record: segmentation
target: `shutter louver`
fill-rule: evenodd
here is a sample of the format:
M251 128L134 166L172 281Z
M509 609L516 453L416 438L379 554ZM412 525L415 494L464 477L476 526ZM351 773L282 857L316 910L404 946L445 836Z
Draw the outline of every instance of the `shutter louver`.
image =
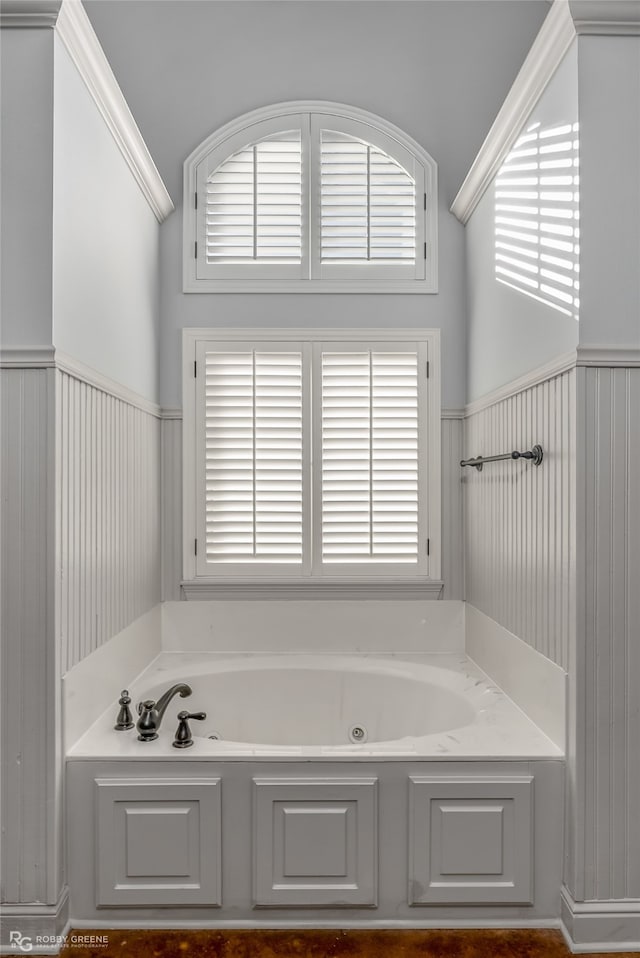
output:
M403 167L380 149L345 133L321 130L320 178L321 258L322 263L343 264L374 263L378 265L411 265L416 259L415 182Z
M298 352L248 350L235 352L207 352L205 359L206 558L209 563L300 563L302 559L302 355Z
M365 350L361 352L323 352L321 360L322 418L322 560L326 563L416 563L418 558L418 364L416 351L401 352Z
M290 131L260 140L231 156L209 175L206 185L206 264L245 264L255 262L263 264L300 264L302 256L302 152L300 131Z
M535 123L517 141L498 172L495 184L495 268L497 280L518 290L573 318L578 319L579 301L579 223L578 123L542 128Z

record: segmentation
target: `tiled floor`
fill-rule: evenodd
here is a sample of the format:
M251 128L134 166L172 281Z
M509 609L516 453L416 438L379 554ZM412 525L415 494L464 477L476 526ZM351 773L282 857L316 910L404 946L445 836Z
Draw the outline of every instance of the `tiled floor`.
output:
M570 954L559 931L525 929L460 931L456 930L401 931L379 930L265 931L172 931L92 930L82 929L69 934L69 943L61 954L66 958L567 958ZM106 937L107 944L82 947L72 943L74 934L85 936L93 935ZM634 958L640 958L640 953L634 952ZM605 958L601 954L590 958Z

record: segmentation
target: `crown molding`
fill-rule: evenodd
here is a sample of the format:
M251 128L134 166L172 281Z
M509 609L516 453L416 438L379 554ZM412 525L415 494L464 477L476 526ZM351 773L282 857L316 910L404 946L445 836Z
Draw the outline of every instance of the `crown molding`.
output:
M0 7L0 28L55 28L62 0L2 0Z
M474 162L450 208L461 223L466 224L482 196L494 178L501 164L535 105L567 52L576 35L567 0L555 0Z
M628 36L640 36L640 0L568 0L571 14L577 35Z
M493 180L501 164L576 36L640 36L640 0L553 0L551 8L479 152L450 208L461 223L466 224L484 193Z
M174 210L174 205L156 167L80 0L63 0L57 20L56 31L80 74L140 188L160 223Z

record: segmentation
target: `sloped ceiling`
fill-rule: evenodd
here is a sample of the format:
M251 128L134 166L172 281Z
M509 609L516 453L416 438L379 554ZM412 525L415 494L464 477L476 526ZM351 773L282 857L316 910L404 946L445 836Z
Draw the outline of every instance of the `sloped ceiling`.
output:
M309 99L343 101L383 116L417 139L437 161L445 203L453 200L549 9L548 0L119 0L84 0L85 8L159 170L174 200L180 198L183 160L209 133L238 115L264 105L288 100Z

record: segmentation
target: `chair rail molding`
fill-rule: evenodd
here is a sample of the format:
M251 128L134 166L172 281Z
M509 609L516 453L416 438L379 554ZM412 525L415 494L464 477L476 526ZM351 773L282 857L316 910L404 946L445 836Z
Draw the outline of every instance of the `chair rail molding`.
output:
M560 375L573 368L577 365L576 351L572 350L534 369L467 404L465 408L465 419L479 412Z
M600 345L578 346L576 366L584 366L617 367L634 368L640 366L640 344L633 345Z

